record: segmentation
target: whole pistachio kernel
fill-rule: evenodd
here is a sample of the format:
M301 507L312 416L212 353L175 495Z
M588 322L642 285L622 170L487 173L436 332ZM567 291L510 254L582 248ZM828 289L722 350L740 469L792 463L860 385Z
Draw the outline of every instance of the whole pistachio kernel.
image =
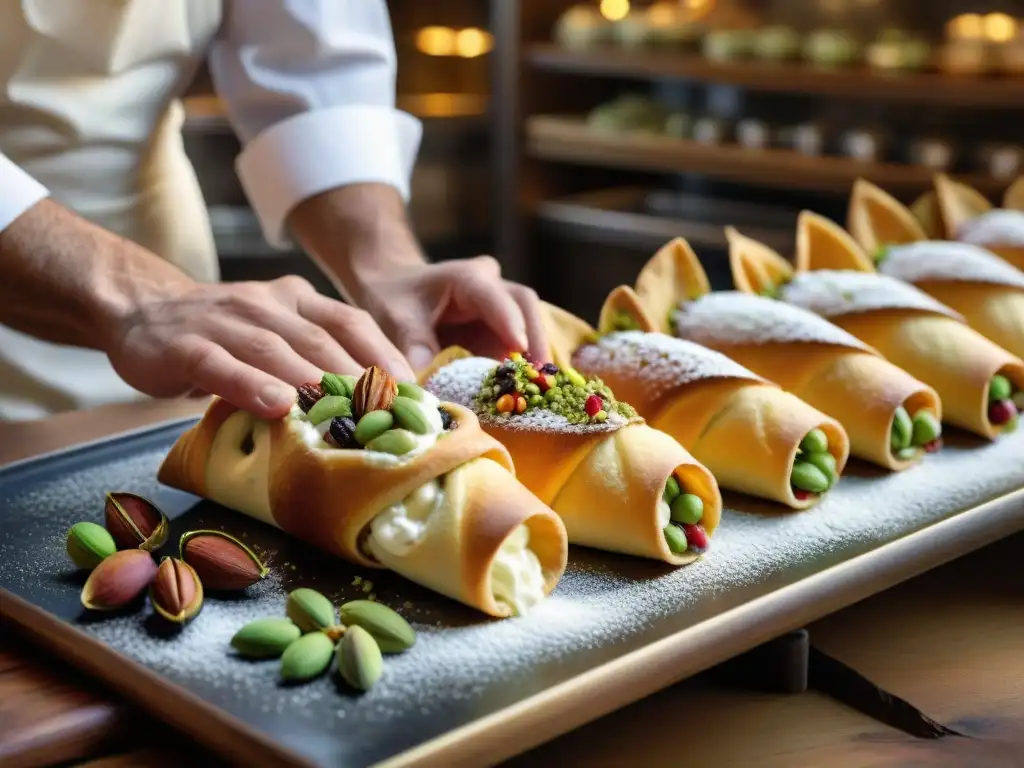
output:
M415 449L417 445L417 441L413 433L405 429L391 429L378 436L365 445L366 450L382 452L398 456L406 454Z
M1001 375L997 374L990 380L988 396L989 401L997 401L1010 399L1013 393L1013 388L1009 379Z
M829 489L833 486L838 478L837 466L837 462L834 456L827 452L806 453L799 458L804 461L818 468L829 479Z
M399 382L397 386L398 388L398 395L404 397L408 398L417 402L423 402L426 397L426 392L418 385L412 382Z
M309 421L315 425L328 421L336 417L352 417L351 400L347 397L339 395L326 395L315 403L307 413Z
M703 516L704 506L703 501L700 496L690 493L681 493L674 501L671 505L671 518L673 522L684 524L696 524L700 522Z
M891 431L891 447L894 452L901 450L910 446L913 432L913 424L911 418L905 408L901 406L895 409Z
M320 384L321 389L328 395L341 396L351 399L356 381L355 377L339 374L329 373L325 373L322 378Z
M791 483L795 488L812 493L823 493L828 490L830 484L828 476L817 467L805 461L798 460L794 464L791 476Z
M678 481L674 475L670 475L666 482L664 491L663 492L663 499L667 504L671 505L674 500L680 495L681 489Z
M688 543L684 531L676 525L670 524L662 530L670 551L676 554L681 554L687 551Z
M378 410L366 413L357 422L354 435L357 442L364 446L393 427L395 417L388 411Z
M934 414L930 410L922 409L915 413L912 420L912 435L911 442L913 446L923 446L937 439L941 436L941 424Z
M824 431L818 428L809 431L802 440L799 446L800 450L805 453L826 452L828 449L828 438Z

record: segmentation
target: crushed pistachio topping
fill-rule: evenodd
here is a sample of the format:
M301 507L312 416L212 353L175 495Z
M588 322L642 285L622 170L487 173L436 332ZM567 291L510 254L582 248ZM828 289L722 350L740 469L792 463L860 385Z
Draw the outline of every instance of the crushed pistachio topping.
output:
M486 375L474 403L482 411L495 415L511 416L523 414L530 410L543 409L562 416L571 424L605 423L612 412L626 419L637 418L634 408L616 400L611 390L599 379L587 379L572 368L560 368L551 363L542 364L527 360L520 354L514 353Z
M612 331L631 331L642 330L639 323L633 315L625 311L619 311L614 314L612 322Z

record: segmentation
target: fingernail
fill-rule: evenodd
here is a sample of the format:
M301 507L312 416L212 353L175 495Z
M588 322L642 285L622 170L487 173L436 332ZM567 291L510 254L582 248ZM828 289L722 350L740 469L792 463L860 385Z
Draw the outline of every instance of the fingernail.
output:
M436 355L430 348L424 345L415 345L409 349L406 356L415 373L418 372L430 365Z
M266 407L272 409L280 409L290 407L291 404L295 402L296 396L295 390L283 384L269 384L263 388L259 396L260 402Z

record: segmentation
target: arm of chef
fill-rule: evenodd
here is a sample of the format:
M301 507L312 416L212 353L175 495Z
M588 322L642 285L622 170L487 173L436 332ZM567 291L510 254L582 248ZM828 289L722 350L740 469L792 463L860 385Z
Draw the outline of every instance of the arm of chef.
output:
M215 87L226 104L229 117L244 146L236 164L240 180L270 243L281 248L287 243L286 217L303 200L336 187L359 183L383 183L394 187L408 201L410 179L421 136L420 121L395 108L396 53L385 0L228 0L223 27L210 52L210 67Z
M31 207L49 195L48 190L41 184L6 157L0 152L0 233Z

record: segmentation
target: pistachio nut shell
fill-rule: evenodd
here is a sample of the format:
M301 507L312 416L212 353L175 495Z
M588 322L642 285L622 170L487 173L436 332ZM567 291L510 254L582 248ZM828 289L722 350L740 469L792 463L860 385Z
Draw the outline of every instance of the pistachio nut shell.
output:
M375 685L383 674L383 662L380 648L371 634L359 626L353 626L348 628L338 647L338 673L352 687L361 691L367 691Z
M111 492L106 495L105 510L105 525L120 549L138 548L151 552L157 550L166 542L169 531L169 523L165 514L151 501L134 493L124 492Z
M400 653L412 647L416 640L416 633L406 620L395 611L377 602L368 600L358 600L343 604L339 610L341 621L347 627L359 626L368 632L376 641L381 651L385 653Z
M71 527L67 536L66 546L68 554L78 568L84 570L92 570L106 558L114 554L117 550L116 544L113 538L105 528L93 522L80 522Z
M286 681L305 681L321 675L329 667L334 651L334 642L322 632L314 632L302 636L288 645L281 657L281 678Z
M84 607L91 610L115 610L126 607L141 597L156 575L157 566L149 552L139 549L132 549L117 552L106 558L92 571L83 588L80 599Z
M269 570L252 550L237 539L221 531L213 530L188 531L180 538L179 551L181 559L193 567L207 589L222 591L240 591L266 577Z
M241 655L250 658L269 658L281 656L291 644L302 636L301 630L289 619L284 617L267 617L252 621L237 631L230 641L231 646Z
M320 593L312 589L306 588L299 588L289 594L286 607L286 615L305 633L317 632L331 627L336 624L336 619L334 607L330 601Z
M194 617L202 607L203 599L203 585L194 569L184 561L171 557L164 557L160 564L155 578L150 588L150 600L156 612L166 620L176 623L184 623Z

